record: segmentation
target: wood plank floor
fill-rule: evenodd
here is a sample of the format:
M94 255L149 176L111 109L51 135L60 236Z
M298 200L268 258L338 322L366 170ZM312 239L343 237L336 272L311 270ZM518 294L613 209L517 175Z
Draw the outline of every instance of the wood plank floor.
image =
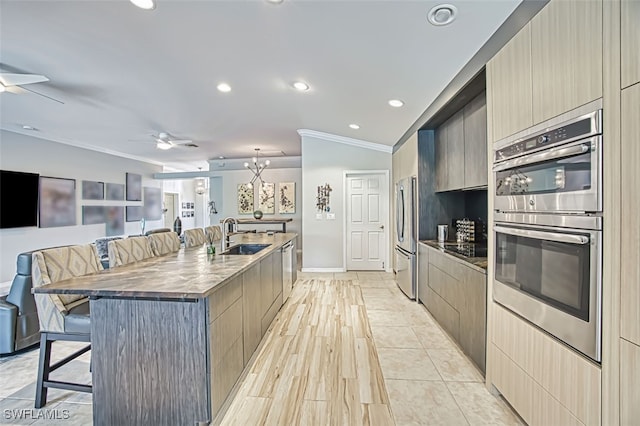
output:
M391 274L375 272L349 272L338 274L300 274L289 299L281 309L266 335L252 366L238 386L236 394L223 417L216 420L223 425L474 425L521 425L519 419L504 402L490 394L485 388L481 374L430 316L423 306L409 300L398 289Z
M393 425L388 396L384 384L382 372L366 315L363 297L359 287L349 280L310 279L298 281L288 301L281 310L269 330L259 354L222 422L223 425L298 424L338 425L355 424Z

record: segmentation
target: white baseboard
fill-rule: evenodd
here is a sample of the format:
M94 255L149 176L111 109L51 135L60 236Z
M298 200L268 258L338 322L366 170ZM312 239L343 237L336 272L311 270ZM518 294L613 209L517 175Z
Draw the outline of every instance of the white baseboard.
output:
M303 268L302 267L301 272L309 272L328 273L345 272L343 268Z

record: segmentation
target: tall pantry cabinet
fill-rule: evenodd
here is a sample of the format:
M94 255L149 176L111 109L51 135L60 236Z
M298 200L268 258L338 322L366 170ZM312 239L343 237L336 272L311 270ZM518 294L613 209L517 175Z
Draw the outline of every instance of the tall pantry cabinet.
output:
M621 130L620 134L621 146L621 220L620 291L621 310L620 323L620 423L624 425L636 423L640 417L640 330L640 198L637 194L640 187L640 90L640 0L623 0L620 5L621 11L620 36L621 50L621 85Z

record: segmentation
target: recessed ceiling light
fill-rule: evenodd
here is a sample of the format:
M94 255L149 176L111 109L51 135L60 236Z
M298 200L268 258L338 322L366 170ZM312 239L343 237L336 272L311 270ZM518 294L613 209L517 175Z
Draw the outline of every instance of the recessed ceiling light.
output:
M450 4L442 4L433 7L428 14L428 21L432 24L436 26L442 26L450 24L455 19L457 12L457 8Z
M283 0L267 0L268 3L275 4L279 4L283 2Z
M231 87L229 84L225 83L221 83L217 85L217 89L221 92L222 92L226 93L231 91Z
M400 100L396 99L391 99L393 100L389 100L388 103L390 106L398 108L398 107L402 107L404 104L404 102Z
M133 4L140 8L147 10L151 10L155 8L155 0L130 0Z
M32 126L28 125L22 125L22 128L25 130L33 131L37 131L38 129Z
M220 159L225 159L225 157L221 155L222 156L217 157Z
M354 130L360 129L360 126L357 124L351 124L348 126L352 129L356 129Z
M301 81L297 81L293 83L293 87L299 91L306 91L310 89L309 85Z

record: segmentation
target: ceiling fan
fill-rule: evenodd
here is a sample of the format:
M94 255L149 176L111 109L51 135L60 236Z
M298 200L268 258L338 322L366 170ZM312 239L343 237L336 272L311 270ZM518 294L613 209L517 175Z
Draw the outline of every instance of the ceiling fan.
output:
M175 138L169 134L165 132L161 132L157 135L152 135L152 136L156 142L156 147L163 150L167 150L176 147L198 148L198 145L189 140L183 140Z

